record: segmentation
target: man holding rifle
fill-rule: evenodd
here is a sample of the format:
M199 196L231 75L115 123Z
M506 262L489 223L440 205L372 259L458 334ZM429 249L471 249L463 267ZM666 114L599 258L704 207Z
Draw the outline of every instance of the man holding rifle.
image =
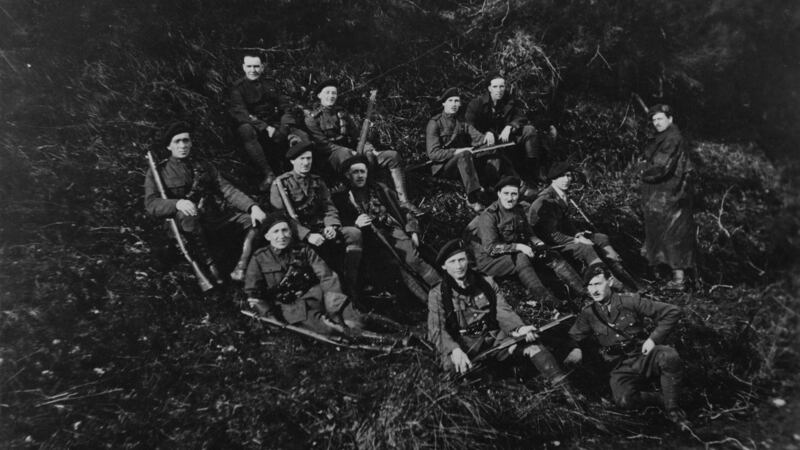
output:
M144 185L145 193L145 207L148 213L159 218L172 218L189 244L189 251L192 257L204 265L216 283L221 284L222 280L213 258L208 251L205 232L216 231L232 223L247 231L239 261L230 278L241 281L252 251L252 243L256 234L255 225L264 219L265 213L252 199L237 189L221 176L212 164L192 157L191 127L185 122L174 122L166 128L159 143L170 152L171 156L159 164L155 173L152 169L147 172ZM164 196L159 191L159 184L164 190Z
M504 346L512 340L519 340L519 344L513 344L493 355L493 361L505 361L516 364L529 362L553 384L569 389L566 378L554 357L547 348L539 344L535 326L525 324L507 302L498 286L492 279L470 268L467 245L459 240L452 240L445 244L437 256L436 263L442 266L444 273L442 283L432 289L428 297L428 338L434 345L439 355L442 366L446 371L464 374L473 367L473 359L486 350L499 346Z
M359 290L358 279L362 250L362 233L358 228L350 226L342 226L337 209L332 200L330 191L320 176L311 173L313 157L310 143L299 141L293 144L286 154L293 168L276 179L271 188L270 201L274 208L286 211L297 223L297 237L300 241L308 243L320 253L333 267L340 268L348 292L353 300L357 301Z
M399 265L401 277L410 291L425 303L430 288L441 281L437 271L419 256L419 224L415 215L404 209L398 200L397 194L384 184L372 181L369 177L368 159L361 155L355 155L343 161L342 168L350 188L338 196L338 208L341 214L343 223L355 226L362 230L366 259L378 262L377 256L382 255Z
M356 149L360 143L360 129L346 110L337 104L339 83L335 80L330 79L322 82L317 86L315 93L319 101L319 105L306 116L305 122L315 146L315 151L320 163L327 161L336 176L342 173L342 163L347 159L356 154ZM371 143L366 140L363 144L363 155L367 157L372 165L389 171L401 204L405 208L417 215L422 215L421 211L409 201L406 185L402 159L398 152L391 150L379 150ZM371 120L368 116L364 120Z
M433 176L438 174L450 178L459 175L466 190L468 204L476 212L482 211L486 202L484 189L481 184L479 174L487 178L489 182L495 182L504 175L517 175L509 160L495 150L482 152L472 147L488 143L485 135L457 116L461 105L461 95L457 88L451 87L444 91L439 100L443 108L442 113L435 115L429 120L426 130L426 144L427 154L432 163L431 169Z

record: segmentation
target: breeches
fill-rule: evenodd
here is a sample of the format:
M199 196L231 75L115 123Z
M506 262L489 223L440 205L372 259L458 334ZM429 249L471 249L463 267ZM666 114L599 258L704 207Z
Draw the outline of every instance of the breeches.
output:
M668 409L677 406L678 396L678 390L681 384L683 371L681 359L676 350L670 346L656 345L649 354L626 359L613 369L610 375L610 385L615 402L622 408L635 408L641 405L641 388L643 383L653 377L659 376L665 405Z

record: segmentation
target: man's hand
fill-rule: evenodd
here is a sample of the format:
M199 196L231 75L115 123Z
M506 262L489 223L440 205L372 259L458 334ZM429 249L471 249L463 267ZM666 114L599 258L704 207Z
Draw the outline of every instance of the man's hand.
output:
M363 228L372 224L372 219L369 215L361 213L355 220L355 225L359 228Z
M515 337L525 336L525 342L532 342L539 338L535 332L537 328L532 325L525 325L520 327L516 330L512 332L512 336Z
M515 249L530 258L534 258L534 253L532 249L532 248L526 245L517 243L516 245L515 243Z
M183 213L184 215L191 216L197 216L197 210L196 205L191 201L186 199L182 199L177 201L176 206L179 212Z
M574 348L567 356L564 360L564 365L568 365L579 364L582 360L583 355L582 354L582 350L579 348Z
M512 129L511 125L507 125L501 132L499 136L499 138L500 142L504 143L509 142L510 136Z
M556 127L553 125L552 124L549 128L548 133L552 139L556 139L558 134Z
M453 157L466 152L471 152L471 147L466 147L455 150Z
M488 146L491 146L495 144L495 138L494 134L490 131L488 132L487 132L484 139L484 143Z
M324 228L323 233L325 239L331 240L335 238L337 231L335 226L329 225Z
M419 239L419 237L417 233L412 233L410 237L411 237L412 245L413 243L414 248L418 248L420 244Z
M268 134L269 137L272 138L274 134L276 129L274 127L267 125L266 130Z
M310 233L307 237L307 242L312 245L318 247L322 245L325 241L325 240L324 236L318 233Z
M469 358L464 351L459 348L455 348L452 352L450 356L451 360L455 367L457 373L462 374L472 368L472 364Z
M251 115L251 119L255 121L252 122L252 126L261 132L262 131L268 130L269 126L269 125Z
M266 217L266 213L257 205L253 205L251 208L250 213L251 222L253 227L256 227L257 224L263 222Z
M584 236L583 234L577 234L574 239L574 243L579 244L583 244L592 246L594 245L592 241Z
M649 353L655 346L655 345L654 341L650 338L649 338L643 343L642 348L642 354L645 355L649 354Z

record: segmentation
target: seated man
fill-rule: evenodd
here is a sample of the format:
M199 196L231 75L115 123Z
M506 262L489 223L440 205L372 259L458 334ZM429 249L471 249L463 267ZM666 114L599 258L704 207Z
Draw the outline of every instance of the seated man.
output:
M306 116L305 122L315 146L315 150L321 162L327 161L334 172L337 176L342 173L341 165L347 159L355 154L360 134L360 127L356 127L352 118L343 107L336 105L338 94L338 82L334 80L326 80L319 84L316 90L316 95L319 100L319 105ZM379 151L368 141L365 146L365 153L373 166L377 165L380 169L388 169L395 187L401 205L416 215L420 215L421 211L409 201L405 180L405 175L400 155L395 150L383 150Z
M564 283L579 296L586 294L579 275L557 252L545 250L543 242L534 233L524 215L524 208L519 202L521 180L516 177L504 177L495 187L498 199L468 224L467 231L473 238L473 248L476 255L477 269L491 276L500 277L515 274L536 300L551 307L561 306L549 290L542 284L533 267L533 259L540 256Z
M148 213L158 218L174 218L187 241L194 258L205 264L215 281L221 285L222 280L213 258L208 251L205 232L219 230L229 224L235 224L247 232L240 259L231 275L232 279L241 281L252 251L252 242L256 235L255 224L265 218L265 212L249 197L234 187L220 175L215 167L207 162L197 160L191 156L192 144L190 126L184 122L176 122L169 125L163 134L161 144L172 153L170 158L158 164L158 173L168 199L161 198L152 170L147 172L144 185L145 193L145 207Z
M598 341L603 359L613 367L610 376L610 384L615 403L624 408L635 408L651 405L663 406L669 419L684 429L690 425L678 403L683 372L681 359L674 348L662 343L673 329L682 313L677 306L646 299L637 294L613 293L609 282L611 274L603 264L590 266L584 277L593 302L582 310L569 332L575 346L565 359L565 364L577 364L583 359L583 353L579 345L592 336ZM640 391L641 383L653 377L660 377L661 393ZM643 320L646 316L655 322L655 328L650 334L646 333Z
M465 188L469 205L476 212L480 212L484 207L484 191L479 178L479 171L492 184L504 175L517 175L510 162L505 156L497 153L483 153L478 156L473 155L471 147L487 143L485 136L472 126L457 117L461 104L460 94L457 88L449 88L442 95L439 100L443 107L442 113L435 115L429 120L426 131L426 141L427 155L433 163L431 167L433 175L441 174L451 178L459 175Z
M579 231L570 218L571 206L568 196L573 174L568 162L561 162L554 165L548 173L548 178L551 182L550 186L541 192L537 198L530 206L527 214L528 220L536 232L547 245L564 245L562 252L583 263L583 268L603 262L594 249L598 248L606 259L612 271L625 283L635 290L644 288L641 284L625 270L622 264L621 257L611 246L608 236L600 233L595 233L585 230Z
M263 173L264 178L260 186L261 192L266 192L275 178L275 171L281 171L283 160L282 156L288 146L288 141L291 134L297 138L308 141L308 136L304 131L300 130L292 113L293 106L288 97L280 93L274 81L263 76L264 64L262 56L256 53L248 53L244 55L242 68L245 76L234 83L230 91L229 114L235 125L235 131L242 141L247 154ZM266 152L262 144L267 147Z
M290 324L302 326L319 333L328 334L344 331L344 327L362 328L361 317L348 302L347 296L343 294L338 277L318 255L307 245L295 241L291 221L281 213L276 212L268 215L260 229L269 244L256 251L248 266L245 281L245 290L249 304L263 315L271 315Z
M294 169L279 176L271 186L270 201L274 208L286 210L297 223L298 239L311 245L333 266L341 270L348 293L353 301L357 301L359 290L358 279L362 250L362 234L358 228L348 226L342 227L338 211L333 202L328 188L319 176L311 173L313 159L310 142L297 141L286 154ZM343 261L341 251L344 246Z
M476 129L485 135L487 145L494 145L496 141L501 143L514 142L524 151L525 161L525 171L530 177L529 182L535 183L543 180L545 160L545 151L536 129L528 120L519 101L515 99L507 92L505 79L497 73L488 79L488 92L472 100L466 109L465 120ZM555 128L551 126L550 132L552 137L555 133ZM519 159L520 163L523 158L513 158L515 162Z
M552 354L543 346L537 343L534 326L524 324L505 299L497 284L491 279L470 268L466 244L459 240L453 240L445 244L437 256L436 263L441 265L445 272L442 282L430 291L428 299L428 339L435 347L445 371L463 374L473 367L471 358L486 350L503 344L510 339L525 336L525 342L509 347L507 351L498 352L496 359L502 361L511 356L519 362L529 360L551 383L567 387L565 377Z
M357 226L361 230L367 259L378 261L378 255L383 261L387 259L399 264L401 277L411 292L425 303L430 288L441 281L437 271L421 258L418 251L419 243L419 225L416 216L402 208L395 193L387 186L369 179L368 160L363 156L357 155L349 158L343 162L341 167L348 181L349 189L339 196L338 208L344 224Z

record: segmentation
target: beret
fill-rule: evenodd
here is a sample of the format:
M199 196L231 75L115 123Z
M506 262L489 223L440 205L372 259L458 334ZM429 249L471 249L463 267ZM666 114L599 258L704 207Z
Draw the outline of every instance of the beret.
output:
M667 116L672 118L673 114L672 108L669 105L663 104L657 104L648 109L648 117L652 118L655 114L659 113L663 113Z
M332 79L327 79L319 83L316 87L315 92L315 96L320 94L321 91L325 88L331 86L336 87L338 91L339 86L339 82L335 79L330 78Z
M452 97L461 96L459 89L455 87L450 87L445 90L441 95L438 100L438 103L443 103L448 99Z
M192 128L188 123L181 121L175 121L166 126L163 131L161 136L163 147L168 147L171 142L173 137L179 134L184 133L192 133Z
M311 143L305 141L299 140L293 144L286 153L286 157L290 160L294 159L302 154L307 151L311 151Z
M610 278L611 274L608 268L605 264L599 262L589 266L584 272L583 279L584 285L588 285L591 280L595 277L599 275L604 275L607 279Z
M340 165L340 169L343 174L346 174L349 170L351 166L360 163L364 164L369 168L369 161L366 156L359 154L350 157L344 160Z
M268 214L259 226L259 233L262 235L266 234L273 226L282 222L286 223L291 227L291 222L289 218L281 211L275 211Z
M547 174L547 178L551 180L555 179L560 177L566 173L572 170L571 162L567 161L562 161L553 165L549 170Z
M522 183L520 178L515 176L507 176L509 175L503 177L495 184L494 188L496 192L499 192L503 187L508 186L512 186L520 188Z
M444 264L447 259L456 254L462 252L468 252L468 248L467 243L460 239L453 239L444 244L445 245L441 248L436 257L436 264L440 266Z

